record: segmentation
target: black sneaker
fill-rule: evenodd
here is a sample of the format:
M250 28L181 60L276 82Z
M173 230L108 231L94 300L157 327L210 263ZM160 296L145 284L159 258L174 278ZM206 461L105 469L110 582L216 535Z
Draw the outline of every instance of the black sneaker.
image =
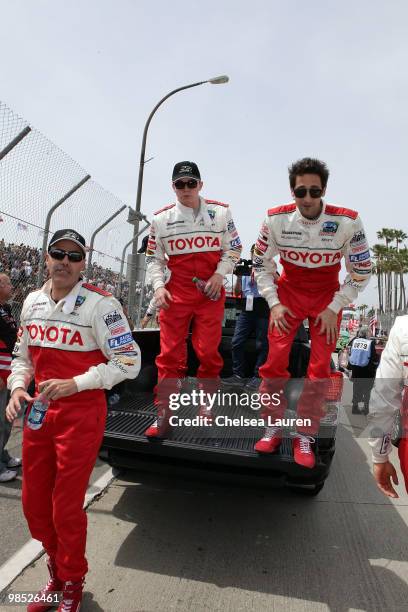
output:
M250 391L258 391L261 381L262 380L258 377L254 376L246 383L246 389Z
M233 375L227 378L221 379L222 384L227 386L236 387L242 387L246 384L246 379L240 376L236 375Z

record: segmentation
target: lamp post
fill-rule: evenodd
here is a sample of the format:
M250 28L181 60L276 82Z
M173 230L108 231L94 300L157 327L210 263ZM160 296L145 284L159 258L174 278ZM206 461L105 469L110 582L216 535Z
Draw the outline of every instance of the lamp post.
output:
M198 82L177 88L166 95L158 102L149 115L144 128L142 142L140 157L138 183L135 209L136 215L134 226L131 273L130 277L129 288L128 308L131 316L132 316L135 303L136 262L137 246L137 238L139 230L139 223L138 212L140 212L144 169L147 135L149 126L154 115L158 109L168 98L181 91L202 85L207 83L214 84L223 84L229 82L229 77L225 75L221 75L204 81Z

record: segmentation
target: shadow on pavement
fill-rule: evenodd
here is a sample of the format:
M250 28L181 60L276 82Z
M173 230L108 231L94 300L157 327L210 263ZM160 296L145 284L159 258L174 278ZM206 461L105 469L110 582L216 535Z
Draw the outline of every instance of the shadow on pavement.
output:
M350 609L377 610L404 609L408 600L407 567L402 570L397 562L407 562L407 525L395 507L377 491L365 455L349 430L340 425L336 455L331 474L323 491L315 498L302 497L286 489L270 489L267 482L264 488L243 487L191 481L148 474L122 474L115 486L123 487L123 493L113 509L113 517L136 524L134 528L121 545L114 560L115 565L217 585L221 588L234 588L325 604L332 610L344 612ZM405 573L402 577L387 567L392 561Z

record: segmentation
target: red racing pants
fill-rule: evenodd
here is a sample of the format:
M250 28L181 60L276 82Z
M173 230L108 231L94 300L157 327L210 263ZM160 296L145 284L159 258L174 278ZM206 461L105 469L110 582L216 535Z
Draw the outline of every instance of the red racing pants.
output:
M22 500L24 512L32 537L41 541L48 555L55 558L59 577L63 581L79 581L86 573L88 568L85 556L87 523L86 513L83 509L84 499L89 480L102 440L106 418L106 403L103 390L81 392L72 397L50 403L41 428L33 431L25 423L23 437L23 479Z
M408 441L404 432L404 435L400 441L398 445L398 455L399 457L401 470L404 478L405 487L408 494Z
M401 413L402 435L398 445L398 455L399 457L401 470L404 478L406 490L408 494L408 387L405 386L404 389L402 407Z
M269 329L268 334L269 348L267 362L258 370L262 380L260 388L260 393L279 394L279 402L271 402L267 405L265 414L274 419L279 419L283 418L287 403L283 393L286 382L290 376L288 369L290 351L297 331L303 320L308 318L311 343L311 353L306 377L301 395L298 402L297 418L307 420L303 426L297 426L298 431L307 435L313 435L318 432L320 419L324 415L326 403L325 398L330 372L330 365L331 355L335 348L336 341L327 345L326 334L319 334L320 324L315 326L316 317L332 302L334 292L331 287L329 291L311 292L299 292L299 287L292 287L286 283L282 283L277 290L281 304L290 308L295 317L286 315L286 320L290 327L290 332L281 336L275 327ZM341 316L341 311L338 316L338 327L340 326Z
M197 373L197 378L202 379L205 387L212 386L210 380L218 380L223 364L223 360L218 350L222 333L222 322L224 314L224 295L218 301L213 301L196 291L195 300L187 303L172 301L168 309L160 309L160 335L161 351L156 360L158 371L159 386L167 386L169 391L173 380L175 384L182 370L181 364L184 362L186 368L187 360L186 342L192 321L192 344L199 362Z

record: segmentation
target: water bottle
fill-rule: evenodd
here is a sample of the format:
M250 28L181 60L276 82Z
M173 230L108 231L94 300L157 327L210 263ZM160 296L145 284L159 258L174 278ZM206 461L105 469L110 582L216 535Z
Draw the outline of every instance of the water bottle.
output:
M207 282L203 280L196 277L193 277L192 280L194 284L195 284L197 288L202 294L206 295L204 289L205 291L205 289ZM217 301L218 300L220 296L213 298L208 298L213 301Z
M27 420L27 424L29 428L33 430L37 430L41 428L45 418L46 412L49 406L49 400L43 393L35 397L32 403L30 412Z

